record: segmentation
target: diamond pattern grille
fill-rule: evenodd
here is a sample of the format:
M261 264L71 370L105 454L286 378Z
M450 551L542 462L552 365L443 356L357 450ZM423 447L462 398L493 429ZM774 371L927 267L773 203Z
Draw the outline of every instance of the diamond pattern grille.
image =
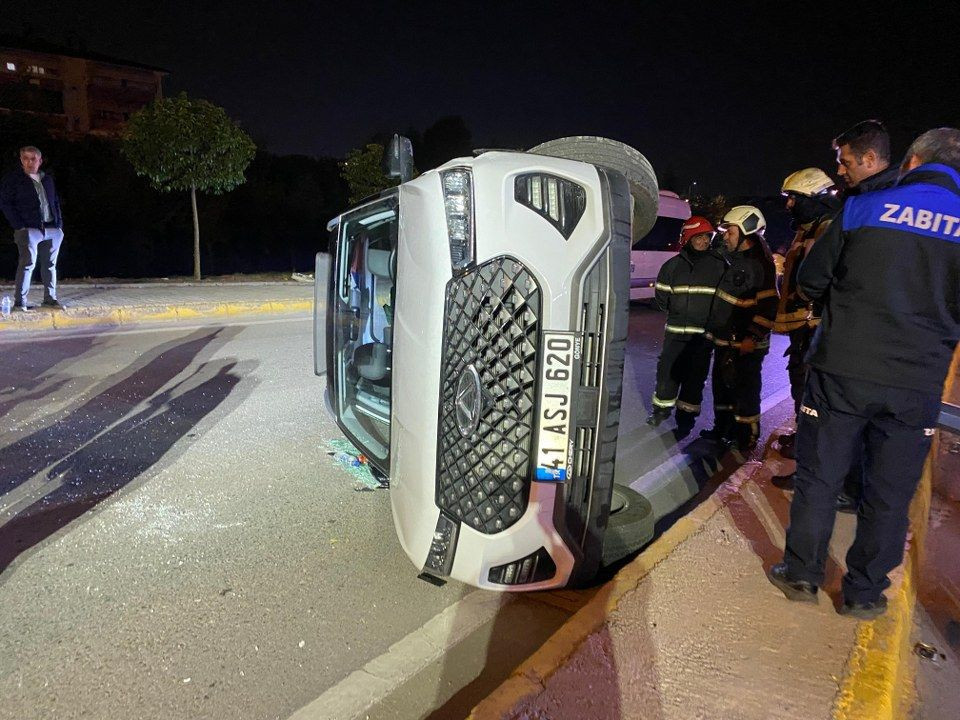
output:
M533 460L531 450L534 418L541 295L537 282L521 263L508 258L496 258L451 281L447 289L438 446L437 506L482 533L498 533L515 523L523 515L528 503ZM465 438L458 425L455 406L457 386L463 371L472 364L479 374L483 397L480 421L475 431Z

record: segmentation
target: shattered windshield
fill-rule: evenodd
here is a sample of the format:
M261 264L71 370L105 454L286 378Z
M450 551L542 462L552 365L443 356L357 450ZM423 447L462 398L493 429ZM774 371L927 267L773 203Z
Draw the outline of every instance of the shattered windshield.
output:
M360 450L386 473L389 469L390 416L393 308L395 299L396 255L398 227L398 197L394 195L344 215L340 225L334 299L336 309L333 333L336 376L336 405L340 422Z

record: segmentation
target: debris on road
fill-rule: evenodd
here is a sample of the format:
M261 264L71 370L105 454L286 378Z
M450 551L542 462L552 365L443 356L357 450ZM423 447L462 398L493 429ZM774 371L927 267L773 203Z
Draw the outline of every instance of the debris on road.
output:
M328 448L327 454L346 472L358 481L354 489L359 492L366 492L389 487L389 483L385 478L381 480L373 470L365 456L347 440L338 438L328 441Z

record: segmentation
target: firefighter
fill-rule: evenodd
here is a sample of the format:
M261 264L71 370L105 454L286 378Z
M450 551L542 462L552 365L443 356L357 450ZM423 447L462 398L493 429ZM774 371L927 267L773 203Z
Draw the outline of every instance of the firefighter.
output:
M680 237L681 251L661 267L655 287L657 305L668 313L662 351L658 361L656 389L652 399L652 412L647 421L650 426L659 426L676 407L677 435L681 437L689 434L701 409L703 391L710 365L711 344L705 337L705 330L716 288L725 268L724 262L710 246L716 231L709 220L700 216L693 216L683 224Z
M747 453L755 446L759 436L761 377L762 362L769 349L769 338L777 308L776 272L771 253L763 237L766 223L760 210L752 206L736 206L727 213L719 227L723 235L723 257L725 268L716 292L708 325L708 337L714 344L713 388L715 421L713 429L700 432L703 437L727 444L736 444L741 452Z
M788 359L787 367L795 413L799 413L806 373L804 358L815 328L820 322L820 306L798 295L796 276L802 261L816 239L826 231L832 217L839 209L840 204L832 179L819 168L807 168L790 174L782 184L781 193L786 199L786 207L792 216L797 229L793 240L786 254L779 300L773 331L790 337L790 345L785 355ZM781 435L779 439L781 456L794 459L794 433Z

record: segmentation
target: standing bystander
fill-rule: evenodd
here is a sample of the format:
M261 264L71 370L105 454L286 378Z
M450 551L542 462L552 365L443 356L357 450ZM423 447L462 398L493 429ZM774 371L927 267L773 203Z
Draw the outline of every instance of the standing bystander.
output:
M0 183L0 208L14 230L14 240L18 248L19 260L16 274L14 308L21 311L31 310L27 297L34 268L39 259L41 276L44 286L43 306L61 309L65 306L57 299L57 279L56 264L63 236L62 214L59 200L52 177L41 171L42 157L40 150L32 146L20 148L19 157L22 169L6 174Z
M810 366L798 427L796 483L783 562L772 567L767 576L790 600L817 602L834 523L837 494L850 467L863 455L864 478L855 539L847 554L841 613L868 620L885 611L889 572L902 561L908 522L908 506L917 486L939 411L942 386L960 336L960 129L942 128L923 133L909 148L902 167L903 174L897 186L850 199L823 237L817 241L800 270L798 284L808 298L825 301L823 320L815 334L808 358Z

